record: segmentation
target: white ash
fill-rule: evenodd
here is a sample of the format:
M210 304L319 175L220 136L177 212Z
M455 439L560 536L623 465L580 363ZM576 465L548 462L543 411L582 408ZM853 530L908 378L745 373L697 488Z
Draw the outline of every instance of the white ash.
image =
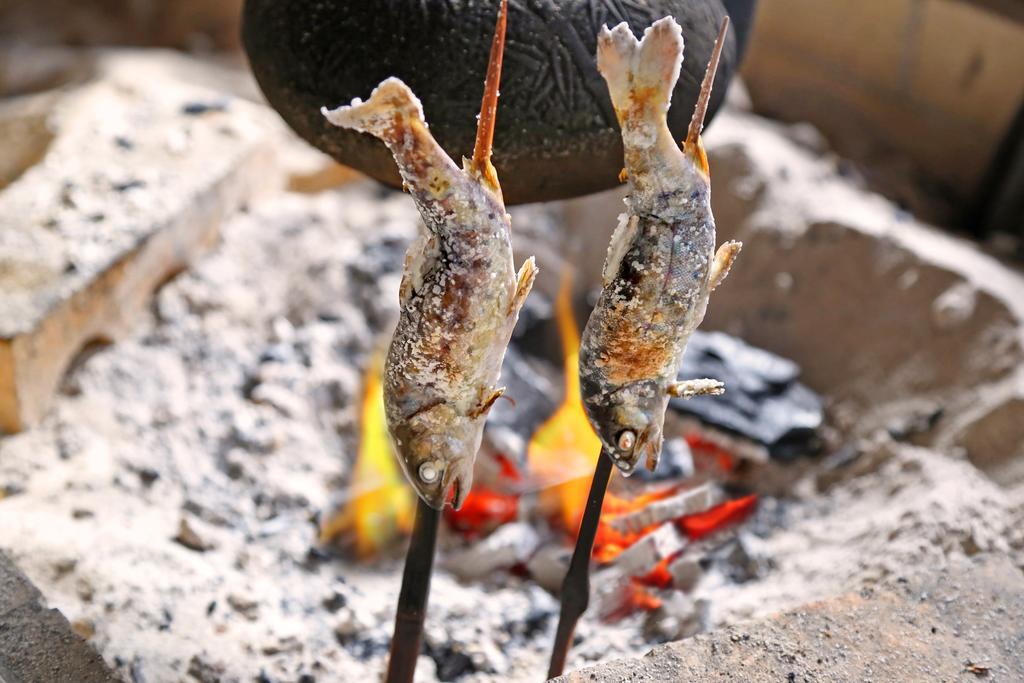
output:
M565 547L559 544L547 544L540 547L527 563L527 570L531 577L537 584L553 593L557 593L560 589L569 566L572 554L572 548Z
M67 379L53 412L39 428L0 440L1 544L69 619L96 625L90 640L113 667L130 680L291 681L306 675L314 680L375 679L383 671L401 575L400 550L368 565L317 550L315 519L332 511L344 493L354 455L362 371L388 334L396 310L399 269L418 217L407 197L359 184L333 194L279 196L226 223L221 246L155 296L151 314L130 339L85 355ZM441 566L433 582L426 644L429 666L419 668L419 679L531 681L545 668L557 615L557 600L536 585L499 570L488 584L458 582ZM591 630L601 656L637 654L645 650L641 614L610 627Z
M645 631L650 635L665 641L672 641L692 636L707 629L708 613L708 604L706 600L695 600L681 591L675 591L668 594L662 601L662 605L648 616Z
M695 588L703 573L699 558L691 554L684 554L669 564L668 569L673 578L673 586L682 591L690 592Z
M500 570L507 570L518 564L525 562L532 556L541 542L540 535L531 524L524 522L514 522L503 525L484 539L448 553L444 566L456 576L465 581L482 580Z

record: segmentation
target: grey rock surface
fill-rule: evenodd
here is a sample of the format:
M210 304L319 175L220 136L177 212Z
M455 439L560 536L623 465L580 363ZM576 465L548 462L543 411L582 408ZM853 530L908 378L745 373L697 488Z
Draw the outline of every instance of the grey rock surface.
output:
M101 657L87 643L74 633L66 618L58 610L47 608L39 591L18 569L4 553L0 551L0 683L114 683L119 680L106 668Z
M762 621L738 624L715 632L656 648L643 658L622 660L576 671L555 680L565 683L600 682L661 683L672 681L783 681L846 683L852 681L1024 681L1024 574L1004 558L980 555L972 560L962 560L944 569L908 568L913 575L896 577L879 585L788 611Z

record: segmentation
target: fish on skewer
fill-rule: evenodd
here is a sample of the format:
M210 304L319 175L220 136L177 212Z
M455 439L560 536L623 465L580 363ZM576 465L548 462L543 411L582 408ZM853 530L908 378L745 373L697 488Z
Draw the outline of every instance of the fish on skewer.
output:
M617 467L626 475L633 473L642 455L650 471L655 469L661 452L663 421L669 398L723 393L723 384L710 378L678 382L677 373L689 337L703 319L710 293L723 282L742 244L728 241L716 250L715 222L711 211L709 170L701 133L717 65L728 29L728 17L723 21L682 148L674 141L666 121L672 90L679 76L683 49L682 30L672 17L655 22L638 42L625 22L598 34L597 67L605 78L622 132L630 190L625 201L627 209L612 237L603 272L603 290L582 335L580 366L581 387L587 416Z
M375 89L368 100L322 112L332 124L371 134L383 141L392 152L403 179L423 219L421 231L407 253L400 290L400 315L384 365L385 410L389 429L402 469L419 496L430 506L440 510L448 501L458 510L469 493L487 411L505 390L496 386L510 335L537 273L532 257L515 273L511 241L511 226L491 158L507 13L507 0L502 1L492 45L474 152L460 169L430 134L419 100L401 80L389 77Z

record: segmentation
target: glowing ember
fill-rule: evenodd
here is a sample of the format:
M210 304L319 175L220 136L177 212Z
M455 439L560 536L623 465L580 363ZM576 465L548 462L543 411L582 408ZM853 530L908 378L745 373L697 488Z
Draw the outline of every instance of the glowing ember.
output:
M372 363L366 374L360 420L360 442L348 500L341 512L326 523L321 529L320 540L326 542L343 535L353 539L358 556L367 558L398 536L411 531L415 499L397 465L387 432L381 377L380 361Z
M637 610L653 611L661 607L661 599L646 589L638 579L632 579L622 588L626 593L616 609L602 615L606 621L614 621L625 617Z
M563 349L565 376L565 398L555 412L535 433L529 443L527 457L531 474L543 484L556 483L540 492L539 501L542 510L559 518L565 529L575 534L583 512L592 474L600 451L600 442L587 420L582 404L578 374L579 333L571 309L572 277L563 276L555 311Z
M565 370L565 397L561 405L534 434L527 451L530 480L540 485L539 511L565 532L566 543L575 539L601 445L583 411L578 375L579 334L571 309L571 278L564 276L555 309L562 345ZM343 535L352 541L359 555L366 558L411 528L415 498L400 473L387 433L379 362L367 370L361 413L361 438L348 501L342 512L323 526L321 540L325 541ZM594 558L599 564L610 565L637 541L665 524L673 524L692 541L744 520L757 505L754 495L729 501L704 512L670 519L636 523L636 513L659 501L681 494L690 487L678 482L626 498L608 491L595 539ZM469 539L477 539L520 517L520 492L523 488L523 476L513 462L497 453L499 472L496 481L476 484L459 511L447 507L444 517L449 527ZM661 558L655 566L639 576L624 577L622 600L610 618L616 618L637 610L654 610L662 604L655 591L671 589L674 580L668 566L680 556L681 550ZM687 436L698 470L706 477L716 478L733 470L735 463L732 454L695 434ZM615 521L629 514L634 523L627 525Z
M518 517L519 503L519 495L497 492L482 486L475 486L458 511L449 507L445 509L445 519L450 527L467 537L472 538L484 535L503 524L514 520Z
M697 470L712 475L726 474L732 471L736 464L733 455L713 442L703 438L697 433L691 433L686 435L685 439L690 448L694 458L694 463Z
M721 529L741 521L751 514L756 506L757 496L752 495L726 502L705 512L687 516L679 519L679 528L693 540L701 538Z
M673 555L663 560L652 570L645 575L636 579L640 584L657 588L666 589L672 586L674 578L668 568L672 561L674 561L678 555Z

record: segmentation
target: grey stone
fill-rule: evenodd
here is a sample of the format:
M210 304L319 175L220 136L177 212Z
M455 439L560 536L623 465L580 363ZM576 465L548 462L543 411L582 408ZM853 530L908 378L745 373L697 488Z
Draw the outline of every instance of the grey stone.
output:
M643 658L620 660L571 673L554 680L564 683L607 681L653 682L730 680L749 681L806 681L844 683L848 681L956 681L987 677L993 680L1024 681L1024 576L1007 558L989 555L959 562L943 570L924 568L914 577L898 577L882 585L791 610L761 621L739 625L656 648Z
M112 683L117 680L106 667L102 659L87 643L74 633L66 618L58 610L45 608L41 594L4 554L0 551L0 680L4 683Z

